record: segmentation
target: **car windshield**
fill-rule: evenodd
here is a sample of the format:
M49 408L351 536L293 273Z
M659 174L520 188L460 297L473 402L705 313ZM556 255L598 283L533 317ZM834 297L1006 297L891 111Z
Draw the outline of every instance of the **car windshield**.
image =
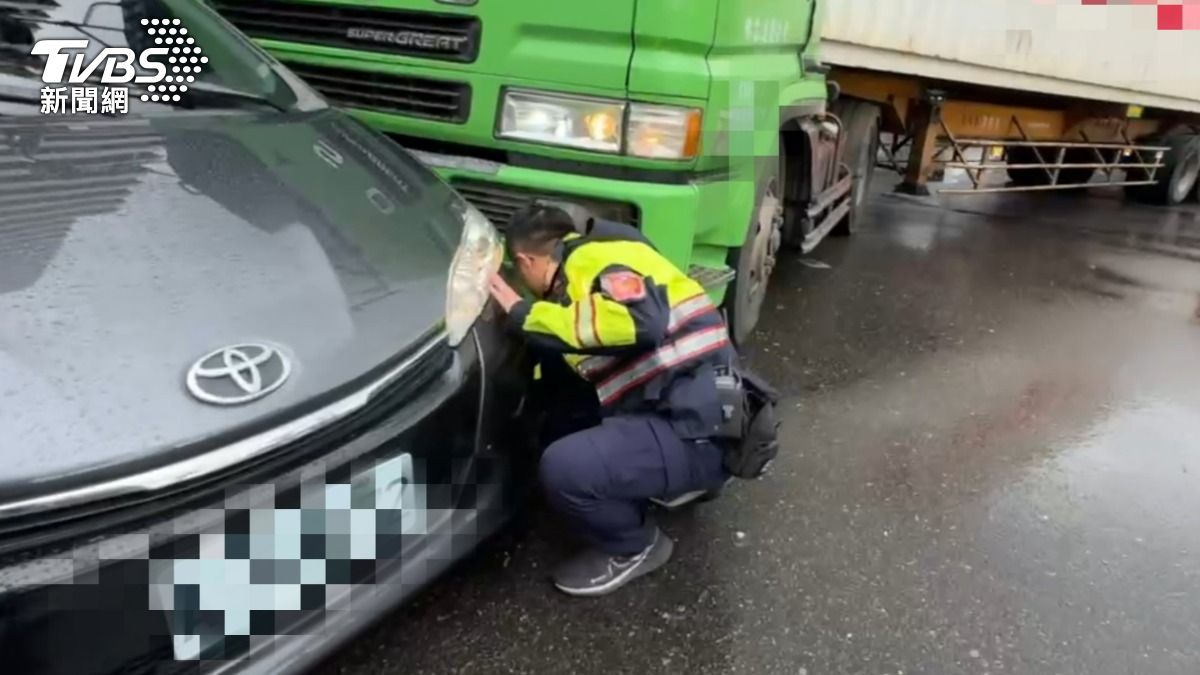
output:
M226 108L257 107L287 110L313 101L313 92L220 18L200 0L18 0L0 3L0 115L39 114L48 87L66 87L65 95L73 94L72 87L126 88L129 114L147 114L172 108ZM66 56L61 83L44 83L43 76L55 70L48 66L47 42L35 51L34 46L45 40L87 40L63 47L60 52ZM138 79L126 84L103 80L107 60L123 60L116 50L132 49L131 64ZM165 50L151 57L165 69L161 80L155 81L156 69L146 64L142 52L154 48Z

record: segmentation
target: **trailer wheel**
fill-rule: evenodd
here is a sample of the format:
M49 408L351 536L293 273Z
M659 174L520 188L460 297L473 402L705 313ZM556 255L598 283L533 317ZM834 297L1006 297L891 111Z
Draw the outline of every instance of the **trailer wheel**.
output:
M782 240L783 206L779 191L778 174L772 174L760 185L744 243L741 247L730 252L729 264L735 268L736 274L727 291L724 305L730 334L735 344L740 346L749 338L758 322L771 275L774 269Z
M1036 168L1034 169L1011 169L1007 170L1010 181L1017 186L1026 187L1050 185L1050 177L1044 169ZM1086 184L1090 179L1096 170L1084 168L1061 169L1058 179L1058 184ZM1013 164L1033 164L1040 163L1033 147L1015 146L1008 149L1008 163ZM1064 156L1064 163L1084 163L1092 159L1091 151L1086 148L1068 149ZM1057 155L1057 150L1047 150L1042 153L1042 159L1053 163Z
M835 236L848 236L855 231L855 216L868 200L879 148L879 135L881 124L881 113L878 105L854 100L842 100L835 104L835 113L842 121L845 137L840 160L849 166L854 181L851 194L852 203L850 214L829 233Z
M1157 181L1154 185L1130 186L1126 187L1126 195L1136 201L1147 203L1172 206L1182 203L1195 191L1200 180L1200 137L1188 134L1176 134L1157 142L1170 148L1163 160L1164 166L1158 170ZM1134 180L1145 179L1147 174L1143 169L1128 170L1128 177Z

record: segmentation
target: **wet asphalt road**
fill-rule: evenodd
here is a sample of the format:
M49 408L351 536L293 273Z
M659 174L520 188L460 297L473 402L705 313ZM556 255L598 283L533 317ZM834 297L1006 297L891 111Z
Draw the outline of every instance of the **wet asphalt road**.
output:
M738 485L721 500L660 518L678 543L672 564L612 597L581 601L556 594L546 582L547 567L565 552L554 524L542 514L511 530L321 667L321 673L572 673L1001 674L1179 674L1200 672L1200 208L1158 209L1125 205L1117 194L1013 196L943 202L942 207L888 194L877 196L858 236L827 242L809 259L779 269L750 360L785 390L785 454L766 480Z

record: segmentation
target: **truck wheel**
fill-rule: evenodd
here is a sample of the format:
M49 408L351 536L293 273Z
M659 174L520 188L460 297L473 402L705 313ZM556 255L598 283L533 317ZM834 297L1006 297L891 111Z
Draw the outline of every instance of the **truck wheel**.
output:
M1007 170L1010 181L1016 186L1026 187L1050 185L1050 177L1044 169L1025 169ZM1032 147L1013 146L1008 149L1008 164L1035 164L1039 161L1037 155ZM1058 183L1063 184L1083 184L1090 180L1095 170L1082 168L1073 168L1060 171ZM1084 163L1093 157L1090 150L1082 148L1068 149L1064 156L1064 162ZM1053 162L1057 155L1057 150L1048 149L1041 154L1045 160Z
M740 346L750 337L759 319L769 280L775 266L782 239L783 207L779 194L778 176L772 175L760 188L745 240L741 247L730 252L729 263L736 271L736 275L727 292L725 302L726 316L731 336L735 344Z
M1184 202L1197 186L1200 181L1200 138L1189 134L1176 134L1157 142L1170 148L1164 158L1164 166L1158 170L1157 181L1154 185L1130 186L1126 187L1126 195L1136 201L1153 204L1173 206ZM1128 171L1128 177L1134 180L1145 179L1146 171L1136 169Z
M869 197L879 146L879 135L881 124L881 113L879 107L873 104L854 100L843 100L835 104L835 113L842 121L845 137L842 147L841 161L849 166L854 182L851 194L852 203L850 214L829 233L835 236L848 236L854 232L855 214L863 208Z

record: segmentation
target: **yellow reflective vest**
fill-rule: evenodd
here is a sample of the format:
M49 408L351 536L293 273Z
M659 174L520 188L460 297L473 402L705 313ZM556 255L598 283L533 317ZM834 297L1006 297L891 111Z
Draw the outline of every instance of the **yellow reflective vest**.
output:
M602 408L609 412L652 411L691 421L682 424L681 436L704 436L715 423L715 383L710 382L712 367L731 361L732 350L722 317L700 285L655 250L635 228L596 220L587 235L571 235L564 240L562 260L550 299L516 304L509 315L510 326L519 330L535 347L560 353L573 370L594 384Z

